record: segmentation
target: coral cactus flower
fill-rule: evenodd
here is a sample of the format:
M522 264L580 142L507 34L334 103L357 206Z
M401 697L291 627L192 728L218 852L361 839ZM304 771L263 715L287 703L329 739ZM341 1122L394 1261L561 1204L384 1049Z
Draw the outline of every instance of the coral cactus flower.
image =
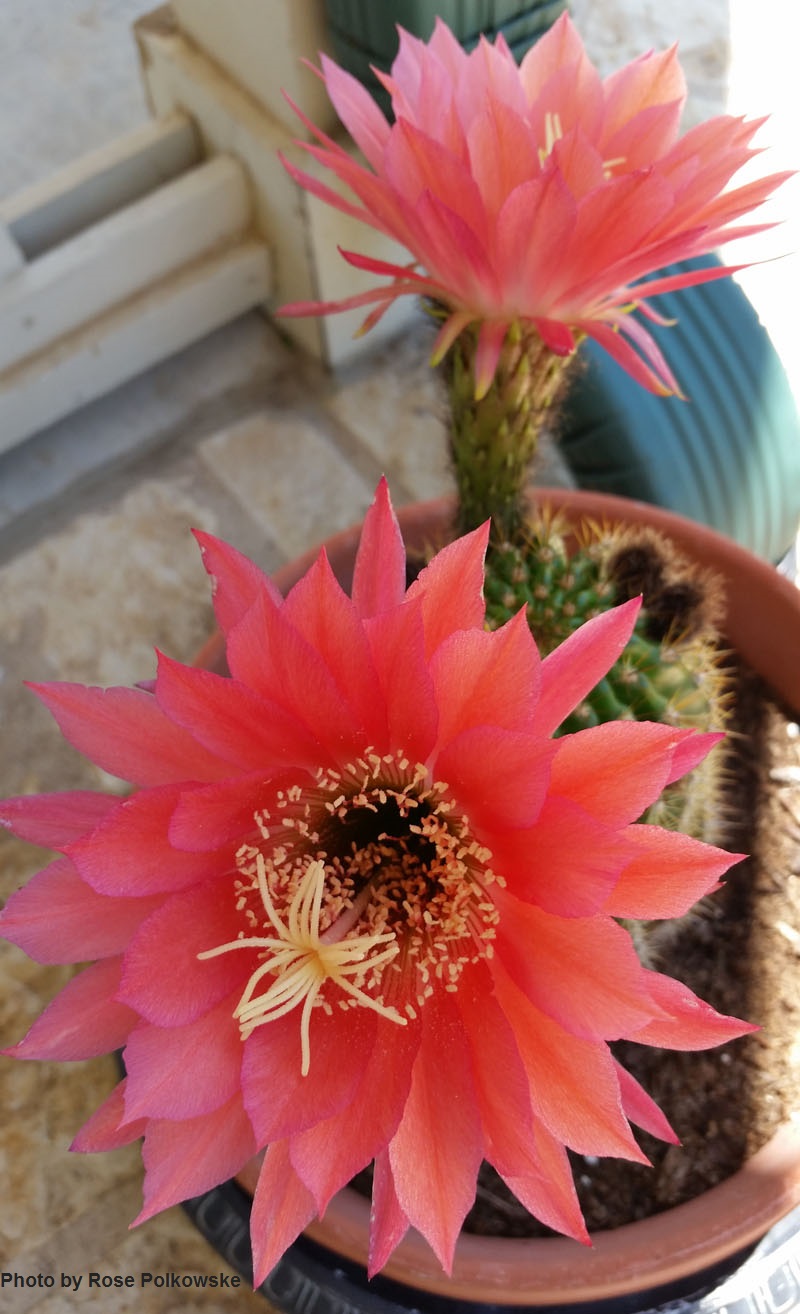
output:
M364 523L350 597L338 585L324 552L283 601L268 578L228 545L199 534L227 650L230 678L161 657L153 689L99 689L59 683L35 686L69 740L101 766L139 787L126 798L84 792L14 798L0 806L2 821L21 836L64 853L8 901L0 930L41 962L93 962L70 982L8 1054L18 1058L79 1059L123 1047L127 1076L77 1136L75 1149L99 1151L144 1136L145 1202L140 1220L226 1179L267 1146L251 1216L257 1282L304 1227L359 1170L376 1163L370 1269L380 1269L410 1223L424 1234L447 1269L485 1157L532 1212L556 1230L587 1240L565 1150L644 1160L629 1123L673 1137L657 1107L610 1055L607 1041L629 1036L647 1045L702 1049L749 1030L641 964L619 919L678 916L715 885L734 858L681 835L634 823L666 784L693 766L716 738L654 724L614 723L554 740L552 731L614 661L632 632L636 601L591 620L542 661L522 613L495 633L483 630L483 528L441 550L406 591L404 547L384 483Z
M568 16L564 14L517 65L502 36L466 53L440 18L428 44L401 30L399 51L389 76L376 72L391 95L394 117L391 126L362 85L323 54L322 75L333 106L366 159L364 166L297 112L321 144L303 146L350 190L352 201L284 159L291 176L316 196L403 244L414 258L405 268L343 251L354 266L393 278L389 284L336 303L294 303L283 314L321 313L375 303L364 327L375 322L395 298L411 292L435 299L447 312L433 355L437 361L469 323L481 324L475 384L479 395L489 387L506 333L515 320L532 326L555 354L570 355L583 335L591 336L648 390L677 393L677 384L656 343L634 311L657 321L649 297L732 271L702 270L641 282L667 263L706 253L730 239L759 229L737 226L737 220L765 200L785 175L775 175L725 191L728 181L754 153L749 144L761 122L721 115L679 137L678 127L686 90L675 48L640 57L602 81Z

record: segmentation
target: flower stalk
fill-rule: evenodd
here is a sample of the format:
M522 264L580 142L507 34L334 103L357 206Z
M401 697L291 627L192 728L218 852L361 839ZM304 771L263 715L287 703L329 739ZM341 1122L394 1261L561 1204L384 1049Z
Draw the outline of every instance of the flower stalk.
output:
M450 407L448 430L449 445L458 494L458 533L466 533L491 519L493 542L518 542L525 532L527 512L524 498L543 430L553 423L555 410L566 385L575 357L558 356L544 343L536 330L516 320L507 332L492 382L482 396L476 396L478 333L473 327L461 333L443 361Z

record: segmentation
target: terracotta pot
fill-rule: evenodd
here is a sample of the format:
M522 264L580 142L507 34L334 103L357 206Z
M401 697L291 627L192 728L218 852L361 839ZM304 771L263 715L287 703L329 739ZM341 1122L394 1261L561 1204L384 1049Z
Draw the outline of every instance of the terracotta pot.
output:
M785 1125L735 1176L696 1199L644 1220L596 1235L591 1250L565 1238L522 1240L486 1238L463 1234L458 1242L452 1278L445 1275L423 1238L413 1233L397 1248L380 1277L416 1289L411 1305L342 1304L341 1309L456 1309L449 1301L489 1306L619 1311L635 1311L712 1286L737 1268L751 1248L800 1203L800 1124ZM537 494L538 501L559 509L576 523L582 518L648 524L669 535L680 546L725 577L728 594L726 638L792 708L800 708L800 591L763 561L713 531L649 505L606 495L545 489ZM349 1188L335 1197L324 1217L308 1227L306 1235L332 1253L363 1267L366 1260L370 1204ZM412 549L440 544L446 538L452 505L442 500L401 509L399 516L407 546ZM356 526L327 541L326 547L336 574L347 587L361 528ZM284 592L307 570L318 548L278 572L274 580ZM218 666L223 652L218 638L208 644L200 660ZM252 1192L259 1166L255 1160L236 1180ZM320 1310L337 1306L323 1301Z

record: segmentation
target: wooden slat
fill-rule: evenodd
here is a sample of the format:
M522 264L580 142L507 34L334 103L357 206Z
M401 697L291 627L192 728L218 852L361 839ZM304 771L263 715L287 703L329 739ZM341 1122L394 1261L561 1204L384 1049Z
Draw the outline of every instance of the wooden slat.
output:
M24 264L24 258L22 252L9 231L0 220L0 283L13 275L17 274Z
M269 255L263 243L249 239L225 251L209 255L59 341L49 349L0 376L0 452L120 384L266 300L270 291Z
M233 158L220 156L119 212L34 261L0 287L0 372L9 368L172 273L190 261L246 232L251 223L251 201L244 170Z
M0 201L0 224L5 224L28 260L33 259L151 192L198 164L201 158L199 137L188 115L177 112L148 123L81 157L42 181Z

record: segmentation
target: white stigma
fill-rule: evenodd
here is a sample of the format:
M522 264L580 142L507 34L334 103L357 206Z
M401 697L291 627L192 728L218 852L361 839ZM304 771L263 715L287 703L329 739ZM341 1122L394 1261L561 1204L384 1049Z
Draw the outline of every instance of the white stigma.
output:
M310 1070L310 1014L324 984L330 980L356 1002L403 1026L407 1020L360 988L366 974L393 959L400 949L394 933L346 935L352 920L347 913L320 935L320 924L325 886L325 866L321 860L311 861L298 885L282 921L270 893L264 856L256 855L258 887L264 910L276 935L242 937L197 955L199 959L208 959L236 949L259 948L268 955L250 977L234 1012L243 1041L258 1027L285 1015L302 1004L301 1031L302 1076ZM275 977L264 993L255 993L263 979L271 975ZM389 946L376 954L371 951L381 943Z

